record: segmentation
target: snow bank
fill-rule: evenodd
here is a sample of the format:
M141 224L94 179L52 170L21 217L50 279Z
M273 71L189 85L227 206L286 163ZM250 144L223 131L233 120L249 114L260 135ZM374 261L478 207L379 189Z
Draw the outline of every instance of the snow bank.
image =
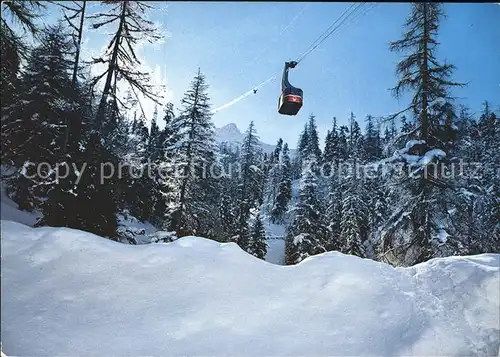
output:
M277 266L245 254L235 243L222 244L197 237L184 237L172 243L134 246L113 242L85 232L63 228L31 228L11 221L2 221L2 348L7 355L26 356L140 356L208 355L225 356L293 356L360 355L380 356L407 355L422 356L491 356L499 353L499 273L500 255L490 254L439 259L405 269L333 252L309 258L295 266Z
M125 210L117 215L117 233L119 236L122 243L127 243L134 242L134 244L144 244L151 243L152 238L158 231L151 223L147 222L142 222L135 217L130 214L128 210Z
M125 211L117 215L117 232L122 242L125 243L134 240L136 244L144 244L151 243L152 239L156 238L159 239L165 237L167 232L159 231L148 221L142 222L128 213L128 211ZM36 209L31 212L19 210L18 205L7 196L5 189L5 183L0 180L0 211L1 219L16 222L33 227L42 216L41 210Z
M32 212L22 211L18 209L18 205L8 197L5 191L4 183L0 181L0 214L2 220L8 220L18 222L30 226L34 226L39 218L42 216L40 212L36 210Z

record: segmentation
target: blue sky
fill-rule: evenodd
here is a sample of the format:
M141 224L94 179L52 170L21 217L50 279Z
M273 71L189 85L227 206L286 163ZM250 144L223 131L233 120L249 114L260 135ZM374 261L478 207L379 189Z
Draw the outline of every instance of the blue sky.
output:
M206 76L213 109L229 102L282 69L285 61L295 59L351 4L347 3L255 2L154 2L157 9L149 14L150 19L160 24L167 35L165 42L155 46L141 48L141 55L147 68L154 70L158 82L166 82L168 89L167 96L177 108L199 66ZM293 148L310 113L314 113L322 139L335 115L340 124L346 123L351 110L361 123L368 113L377 116L388 115L406 107L409 100L407 96L399 101L392 97L388 89L396 84L395 67L401 55L388 51L389 42L400 38L403 31L402 25L410 9L410 3L380 3L370 12L330 37L324 42L290 73L290 83L304 90L304 106L296 117L282 116L277 113L277 102L280 90L280 79L275 80L267 84L255 94L215 114L213 120L217 127L234 122L243 132L253 119L262 141L273 144L280 136ZM479 111L484 100L488 99L496 105L500 105L500 5L492 3L448 3L443 5L447 17L442 21L438 57L456 66L455 80L469 83L468 87L452 91L462 103L469 105L473 111ZM84 48L98 53L108 40L108 36L87 29ZM277 35L302 11L301 17L276 41ZM148 117L153 109L152 103L144 103ZM100 6L93 2L90 11L95 11ZM49 16L54 18L59 14L53 11Z

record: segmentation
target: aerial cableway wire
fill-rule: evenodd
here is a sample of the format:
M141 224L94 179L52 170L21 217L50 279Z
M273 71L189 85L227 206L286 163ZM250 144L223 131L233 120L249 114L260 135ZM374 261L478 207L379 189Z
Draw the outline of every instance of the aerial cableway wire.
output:
M254 87L250 90L229 102L215 109L212 113L219 111L228 107L234 104L249 95L255 92L260 88L274 78L278 74L275 74L257 86ZM270 43L274 43L284 35L295 23L312 4L313 3L307 3L301 10L280 32ZM266 53L271 46L271 44L269 44L256 56L248 63L253 64L258 60Z
M281 38L295 23L302 15L312 4L313 3L307 3L295 17L290 21L270 43L252 59L252 60L248 63L253 64L263 56L270 49L271 45Z
M302 61L323 42L340 28L344 24L347 19L364 5L367 4L364 2L362 3L354 3L339 16L336 21L315 40L304 53L299 56L296 63L300 63ZM335 26L338 21L342 21L336 25L338 26ZM343 20L344 14L346 16Z
M366 2L361 3L354 3L347 9L332 23L328 29L323 32L308 48L308 49L299 56L297 60L297 63L301 62L323 42L329 37L340 30L341 26L345 24L348 19L363 6ZM283 71L279 70L267 79L243 94L227 103L211 111L214 114L221 110L233 105L255 92L263 86L278 76ZM356 16L349 21L345 27L350 24L356 19L361 16ZM362 15L366 14L373 6L366 11L362 13Z

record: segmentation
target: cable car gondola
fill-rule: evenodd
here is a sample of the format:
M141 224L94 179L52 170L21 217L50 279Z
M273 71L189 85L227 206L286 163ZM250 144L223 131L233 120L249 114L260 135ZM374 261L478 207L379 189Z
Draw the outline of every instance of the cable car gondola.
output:
M279 98L278 111L280 114L293 116L297 114L303 104L303 91L299 88L294 87L289 83L288 78L288 74L289 68L295 68L298 62L293 61L289 62L285 62L285 67L283 71L282 81L281 88L281 94Z

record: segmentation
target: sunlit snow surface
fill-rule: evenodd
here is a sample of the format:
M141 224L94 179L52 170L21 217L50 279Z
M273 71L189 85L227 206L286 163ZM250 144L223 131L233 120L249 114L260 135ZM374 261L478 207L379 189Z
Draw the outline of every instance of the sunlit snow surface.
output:
M33 228L10 221L2 221L2 346L5 354L11 356L194 356L330 356L334 355L407 356L496 356L499 351L499 273L500 255L491 254L437 259L406 269L332 252L310 258L295 266L279 266L254 258L232 243L223 244L197 237L184 237L173 243L132 246L113 242L85 232L62 228Z

